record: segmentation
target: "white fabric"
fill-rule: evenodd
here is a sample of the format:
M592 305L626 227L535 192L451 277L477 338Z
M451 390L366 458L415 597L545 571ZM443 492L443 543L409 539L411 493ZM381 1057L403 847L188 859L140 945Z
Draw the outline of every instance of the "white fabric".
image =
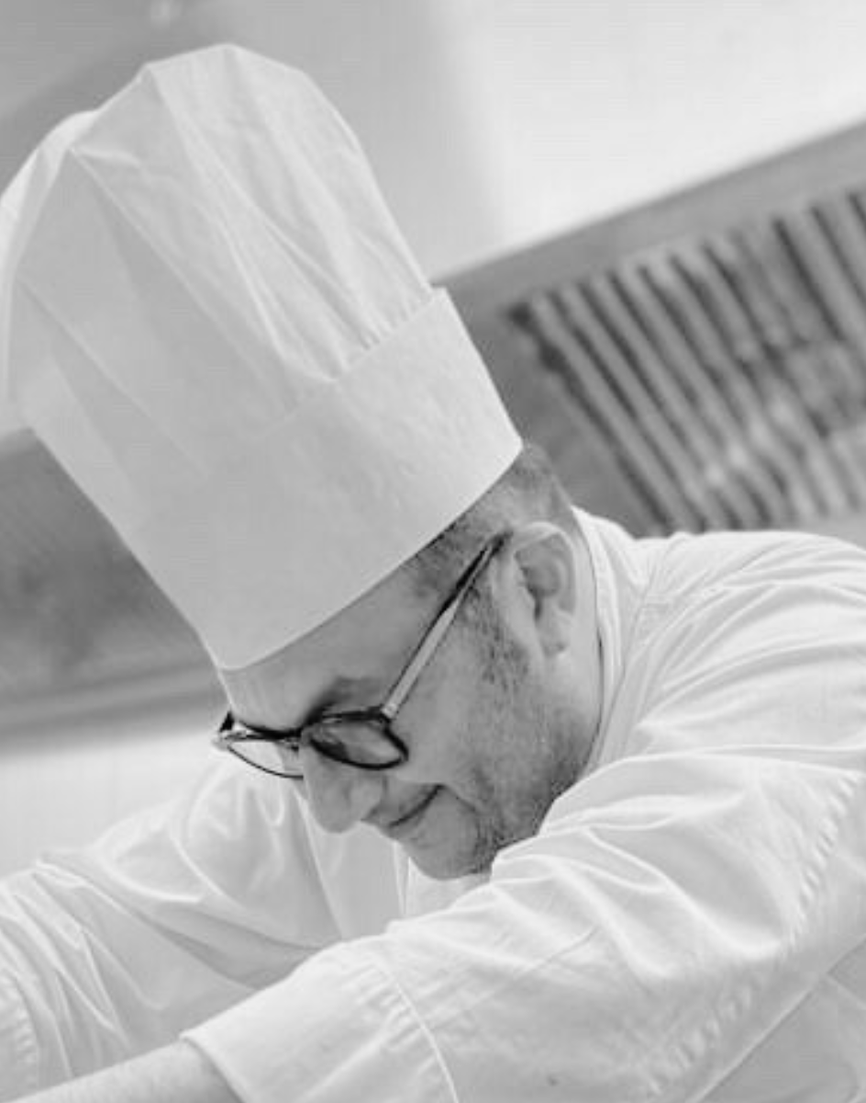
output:
M500 854L488 883L438 886L414 873L390 844L364 829L327 837L310 824L288 785L220 764L191 799L123 826L83 855L59 855L0 891L0 1099L167 1041L179 1030L210 1056L245 1103L525 1103L536 1100L603 1103L856 1103L866 1093L866 555L846 545L799 535L709 536L635 542L613 525L580 515L597 573L603 652L603 733L588 775L556 803L538 835Z
M22 252L55 178L59 164L69 143L87 128L90 117L86 112L68 118L51 132L27 161L0 197L0 435L5 437L27 428L19 412L9 400L9 358L8 337L10 330L10 312L13 277Z
M516 457L521 444L478 355L445 292L433 292L396 228L356 139L332 107L304 75L239 48L223 45L152 64L106 105L50 137L3 202L0 279L0 404L13 406L107 518L201 637L216 664L228 670L254 663L313 629L375 585L442 531L486 491Z

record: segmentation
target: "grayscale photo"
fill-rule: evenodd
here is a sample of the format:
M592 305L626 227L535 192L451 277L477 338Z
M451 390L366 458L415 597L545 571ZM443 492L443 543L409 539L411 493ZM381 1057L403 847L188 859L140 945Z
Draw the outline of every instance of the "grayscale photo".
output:
M866 5L844 0L0 0L0 1103L866 1103L866 64Z

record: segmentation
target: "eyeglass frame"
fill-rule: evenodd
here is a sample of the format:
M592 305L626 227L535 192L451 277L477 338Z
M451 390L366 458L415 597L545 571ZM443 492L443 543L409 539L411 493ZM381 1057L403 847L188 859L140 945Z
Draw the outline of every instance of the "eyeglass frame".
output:
M324 714L297 727L280 730L249 726L238 722L230 709L212 741L217 750L229 752L249 766L271 775L287 779L301 779L304 772L290 773L271 769L245 758L236 747L243 743L258 742L286 744L295 752L308 745L330 760L361 770L382 771L403 765L408 760L408 747L393 730L393 722L442 642L481 574L507 541L509 533L499 532L489 540L460 576L383 701L379 705ZM390 743L395 756L386 762L359 762L338 753L336 747L317 741L311 729L332 728L346 723L359 724L375 728L378 735Z

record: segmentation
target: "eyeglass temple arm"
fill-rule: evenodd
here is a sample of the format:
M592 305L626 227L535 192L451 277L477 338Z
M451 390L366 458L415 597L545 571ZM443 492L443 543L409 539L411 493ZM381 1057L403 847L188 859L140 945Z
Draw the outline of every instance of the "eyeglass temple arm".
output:
M418 672L426 665L448 631L465 599L479 575L492 557L505 543L504 533L499 539L492 541L481 555L467 578L454 595L416 651L382 706L380 711L390 719L394 718L417 678Z

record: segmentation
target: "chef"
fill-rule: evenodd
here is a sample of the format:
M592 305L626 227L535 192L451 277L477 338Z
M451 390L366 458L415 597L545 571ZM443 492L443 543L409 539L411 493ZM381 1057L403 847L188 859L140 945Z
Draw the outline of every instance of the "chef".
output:
M0 214L0 401L41 438L199 634L227 691L227 715L215 737L214 765L172 803L123 822L85 851L53 853L0 886L0 1100L26 1097L48 1103L524 1103L847 1102L866 1099L866 555L844 544L795 534L722 534L641 540L570 505L541 453L520 441L446 294L431 289L392 222L353 135L313 85L300 74L237 48L217 47L157 63L97 112L73 117L45 140L3 198Z

